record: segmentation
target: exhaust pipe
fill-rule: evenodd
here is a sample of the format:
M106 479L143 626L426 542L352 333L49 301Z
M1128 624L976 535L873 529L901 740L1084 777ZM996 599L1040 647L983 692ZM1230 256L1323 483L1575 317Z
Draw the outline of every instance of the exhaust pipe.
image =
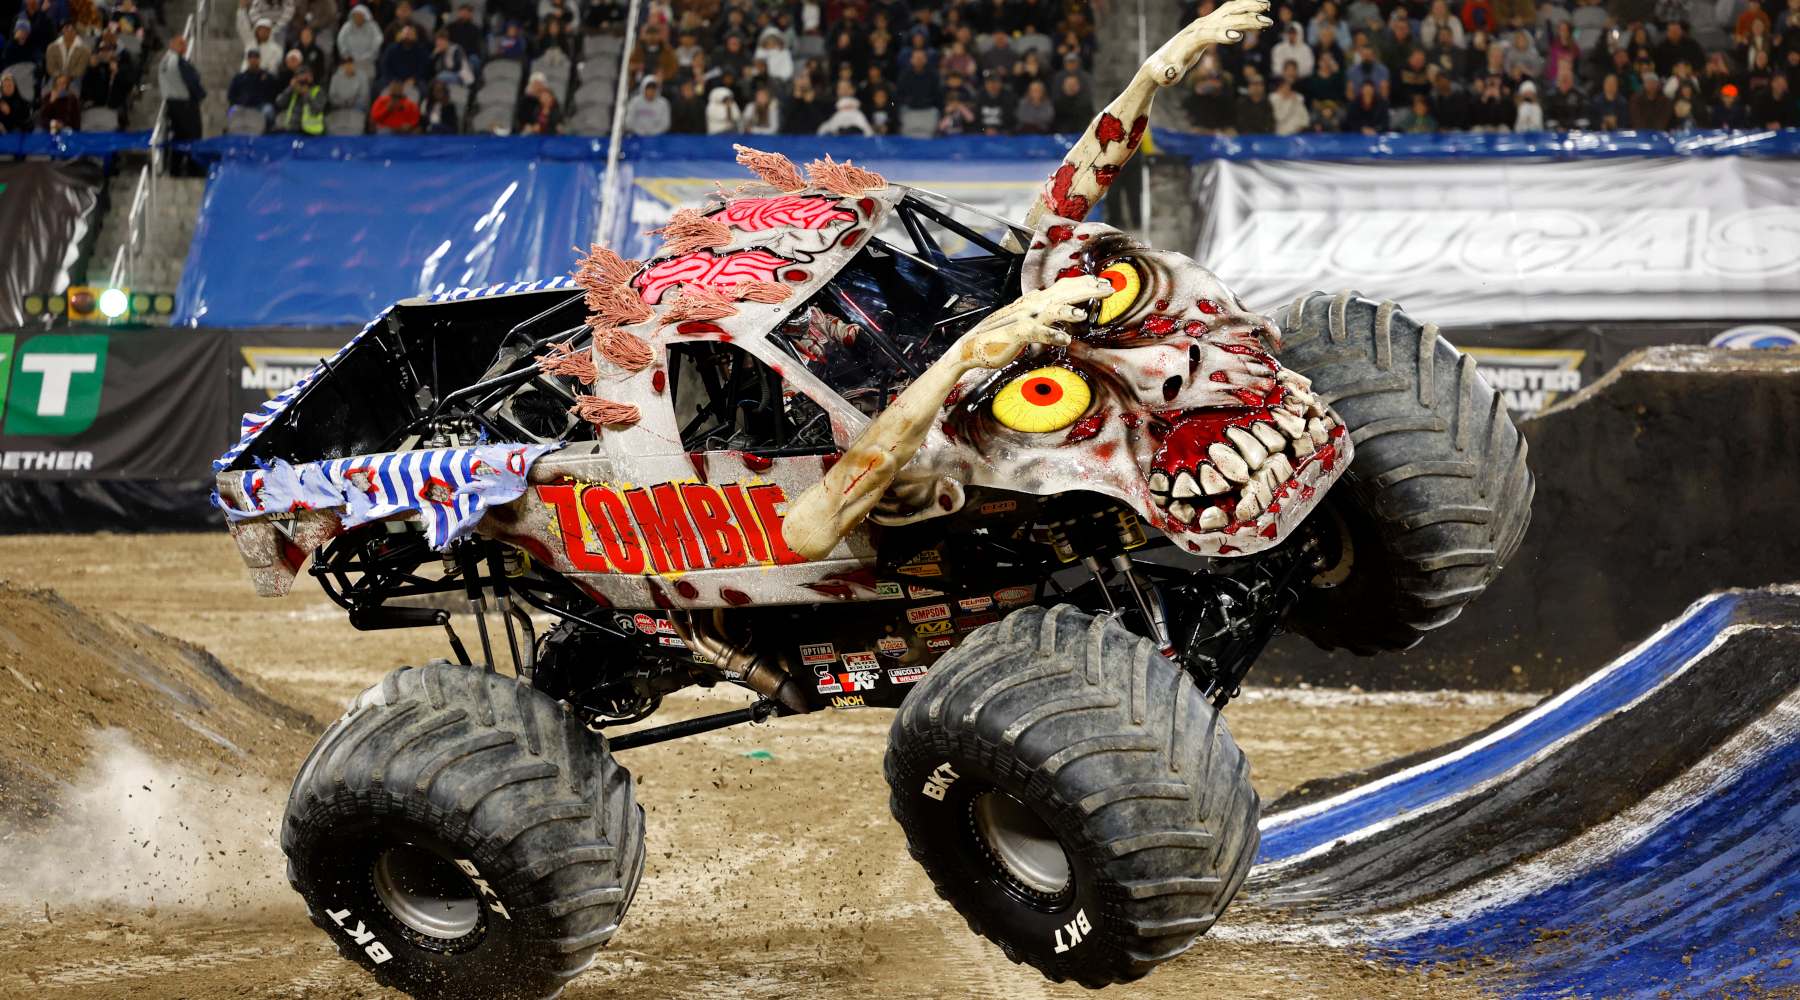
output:
M678 637L693 651L711 660L711 669L727 680L740 683L757 693L773 700L797 715L810 711L803 689L792 679L774 656L742 648L725 638L723 632L723 609L714 609L711 623L702 623L686 610L671 610L670 622Z

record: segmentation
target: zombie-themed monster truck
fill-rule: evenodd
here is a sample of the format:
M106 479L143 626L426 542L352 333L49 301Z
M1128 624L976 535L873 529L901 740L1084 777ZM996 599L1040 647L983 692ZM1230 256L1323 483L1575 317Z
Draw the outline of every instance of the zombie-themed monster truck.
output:
M1265 642L1282 627L1361 654L1405 648L1455 616L1497 573L1524 533L1532 487L1522 440L1472 362L1394 306L1349 293L1304 296L1267 317L1252 312L1202 266L1083 219L1140 141L1153 92L1179 79L1206 46L1268 23L1261 0L1232 0L1167 43L1091 126L1020 226L829 159L802 172L781 156L741 151L760 182L673 217L655 258L639 264L595 246L574 278L403 301L259 414L219 465L218 494L260 593L283 594L305 562L357 628L443 627L456 658L397 671L363 694L323 736L293 785L282 832L291 883L344 954L415 997L548 997L589 964L626 914L643 869L643 820L620 751L723 726L830 708L897 707L885 766L893 813L939 893L1012 959L1090 986L1133 980L1181 952L1222 915L1255 858L1259 802L1221 714ZM622 733L680 687L736 684L760 696L745 710ZM430 594L462 594L475 617L460 637Z

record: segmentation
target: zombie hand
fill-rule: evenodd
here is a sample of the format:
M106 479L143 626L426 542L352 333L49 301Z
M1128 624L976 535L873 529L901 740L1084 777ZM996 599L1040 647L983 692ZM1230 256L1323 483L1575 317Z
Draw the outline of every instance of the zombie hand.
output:
M1217 44L1237 44L1248 30L1261 30L1273 26L1273 21L1262 13L1270 7L1268 0L1229 0L1211 13L1192 22L1153 54L1140 72L1148 71L1158 85L1168 86L1178 82L1196 62L1206 47Z
M1061 279L1049 288L1027 294L990 315L957 342L858 434L841 458L822 479L794 501L783 521L783 537L789 549L809 560L821 560L864 519L926 439L950 390L972 369L1005 367L1030 344L1067 345L1071 338L1054 324L1084 321L1088 312L1080 304L1103 297L1112 290L1109 282L1089 275Z

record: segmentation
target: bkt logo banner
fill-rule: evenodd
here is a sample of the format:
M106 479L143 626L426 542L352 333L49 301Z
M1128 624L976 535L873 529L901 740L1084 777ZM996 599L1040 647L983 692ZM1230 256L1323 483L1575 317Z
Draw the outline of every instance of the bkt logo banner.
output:
M24 338L13 335L0 335L0 399L5 402L4 435L67 436L89 430L99 413L109 341L105 334L82 335L42 335Z

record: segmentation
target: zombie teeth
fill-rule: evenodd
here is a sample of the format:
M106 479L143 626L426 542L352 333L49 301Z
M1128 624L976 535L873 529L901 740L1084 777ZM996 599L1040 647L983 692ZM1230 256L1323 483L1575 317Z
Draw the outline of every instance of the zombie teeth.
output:
M1159 469L1153 471L1149 479L1149 483L1151 492L1160 496L1166 496L1170 489L1170 481L1168 475L1163 471Z
M1231 485L1219 471L1212 466L1202 463L1199 469L1199 480L1204 493L1208 495L1216 495L1226 493L1231 490Z
M1190 503L1184 501L1176 501L1168 507L1168 514L1177 520L1185 523L1194 521L1196 510Z
M1300 416L1280 408L1271 411L1272 418L1281 432L1289 439L1297 439L1306 435L1304 419Z
M1278 453L1271 456L1269 462L1265 465L1265 469L1272 472L1277 484L1284 482L1293 476L1295 471L1291 462L1285 454Z
M1272 499L1273 490L1281 484L1285 477L1278 478L1272 464L1267 464L1253 475L1250 485L1257 488L1258 495L1262 498L1265 505Z
M1225 435L1236 447L1250 469L1259 469L1268 457L1268 449L1251 434L1238 427L1230 427L1225 429Z
M1230 522L1230 518L1224 509L1216 506L1210 507L1200 514L1197 524L1201 529L1212 530L1226 527Z
M1193 476L1186 472L1182 472L1176 480L1172 492L1173 497L1179 499L1200 496L1201 492L1200 486Z
M1286 448L1289 439L1270 423L1258 422L1252 425L1251 430L1256 439L1272 454L1278 453Z
M1239 521L1253 521L1262 514L1265 508L1258 499L1254 491L1247 488L1243 497L1236 506L1235 515Z
M1223 443L1214 443L1208 449L1208 456L1219 472L1232 482L1241 483L1248 481L1250 469L1243 456L1230 446Z
M1308 419L1306 426L1307 432L1313 444L1318 447L1322 447L1328 442L1328 432L1319 417L1313 417Z

